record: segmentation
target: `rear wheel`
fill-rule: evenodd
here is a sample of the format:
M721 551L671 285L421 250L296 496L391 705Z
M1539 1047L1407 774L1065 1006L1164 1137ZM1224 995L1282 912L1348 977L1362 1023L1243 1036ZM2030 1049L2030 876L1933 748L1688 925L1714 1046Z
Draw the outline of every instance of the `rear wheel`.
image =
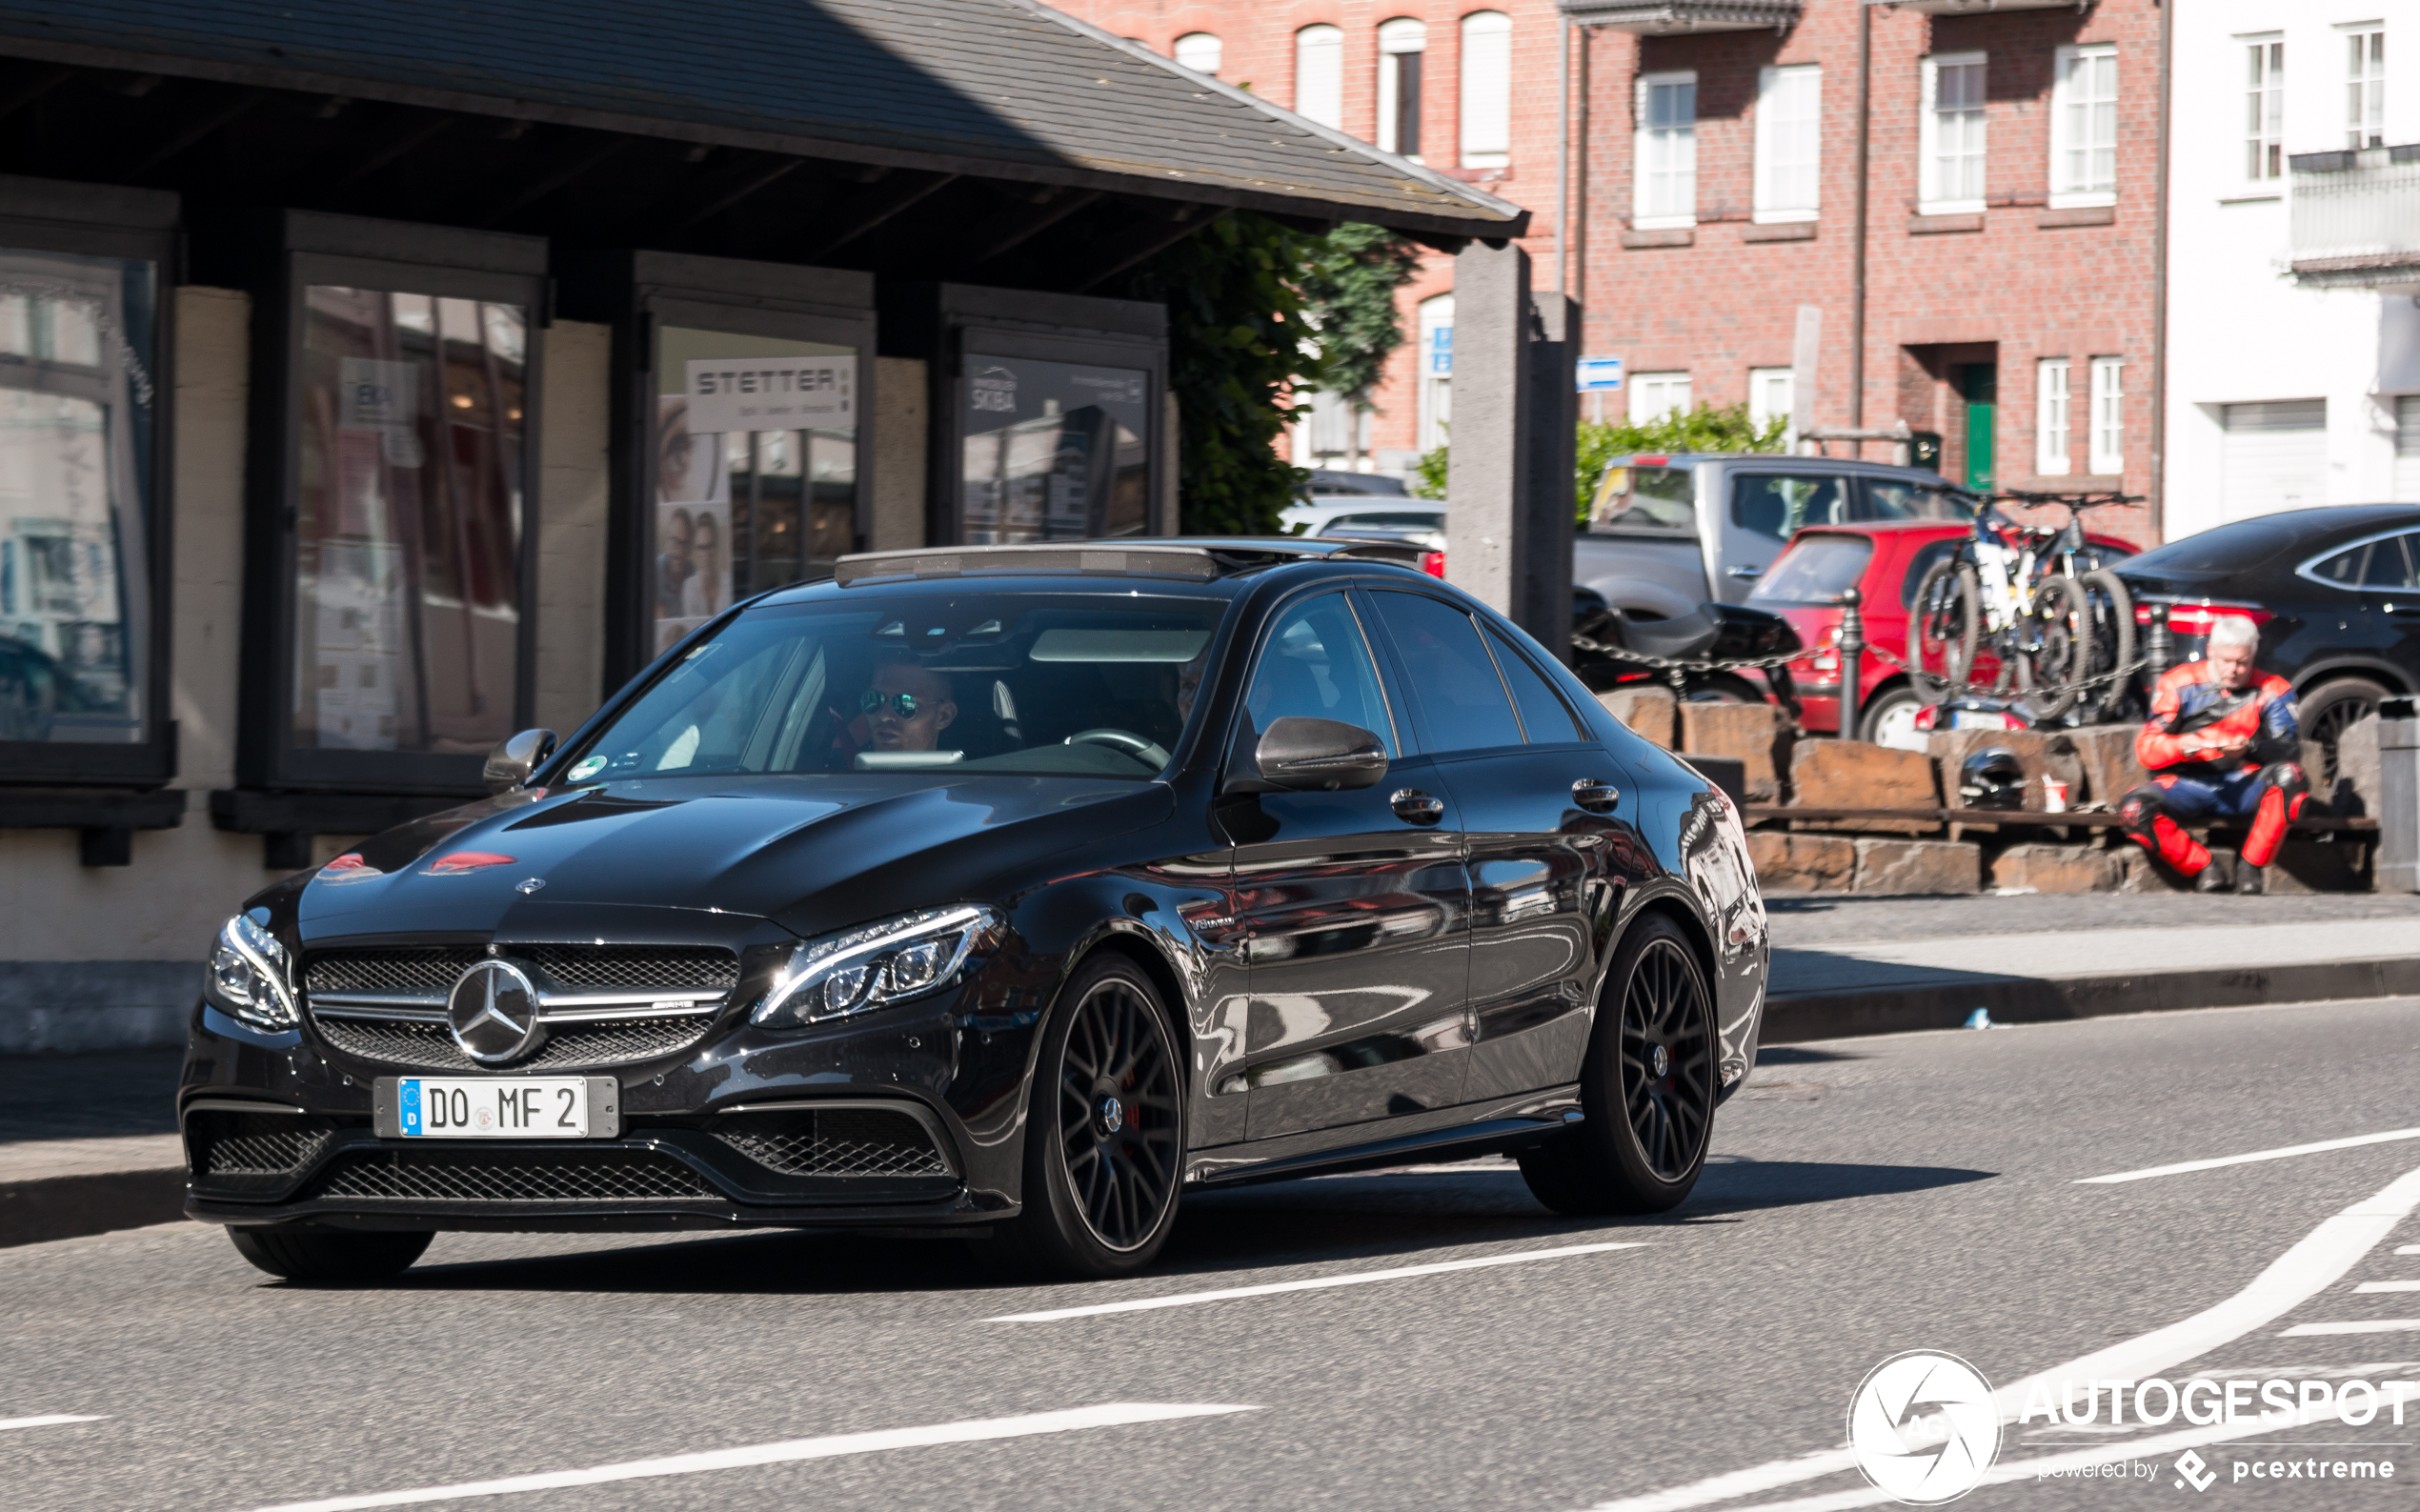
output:
M1981 632L1980 584L1973 568L1953 558L1935 562L1922 577L1912 600L1906 660L1911 668L1944 676L1953 686L1966 682L1971 674Z
M2340 771L2338 744L2345 732L2365 716L2376 712L2383 699L2393 696L2382 684L2366 677L2349 676L2327 681L2298 698L2298 721L2303 738L2317 743L2323 749L2325 771L2309 774L2313 790L2323 796L2331 795Z
M1642 918L1623 941L1610 973L1582 1073L1582 1125L1518 1156L1522 1171L1532 1194L1550 1208L1574 1216L1664 1212L1684 1200L1698 1179L1708 1148L1716 1090L1717 1047L1710 995L1694 952L1677 925L1659 913Z
M1059 996L1062 1006L1046 1030L1031 1094L1026 1139L1023 1213L994 1241L1018 1268L1102 1279L1129 1274L1147 1266L1164 1244L1177 1213L1185 1141L1181 1063L1160 996L1142 971L1122 956L1102 953L1080 965Z
M2093 650L2093 615L2083 587L2072 578L2052 577L2043 580L2034 591L2034 644L2020 654L2018 673L2021 686L2046 689L2026 699L2038 719L2054 719L2075 706L2082 694L2073 684L2090 672Z
M2094 625L2092 673L2112 675L2108 680L2085 691L2084 696L2091 700L2087 719L2108 720L2127 703L2136 675L2128 670L2136 657L2136 626L2130 594L2120 577L2106 569L2087 573L2080 580L2091 604Z
M406 1270L423 1255L434 1238L433 1232L360 1231L294 1228L285 1229L231 1227L227 1234L241 1255L258 1269L286 1280L308 1283L361 1283L386 1280Z
M1928 750L1928 734L1916 728L1916 716L1925 706L1924 700L1907 682L1897 682L1881 689L1860 712L1857 738L1886 747L1918 751Z

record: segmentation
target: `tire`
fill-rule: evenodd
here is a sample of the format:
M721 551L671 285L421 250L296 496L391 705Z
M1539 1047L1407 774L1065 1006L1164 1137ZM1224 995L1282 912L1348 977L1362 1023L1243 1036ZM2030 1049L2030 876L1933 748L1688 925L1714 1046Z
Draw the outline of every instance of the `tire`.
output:
M1943 675L1953 687L1968 681L1981 634L1981 600L1979 580L1971 566L1952 558L1934 563L1920 580L1911 603L1906 661L1911 668ZM1927 645L1940 647L1938 665L1927 656Z
M1154 1261L1173 1227L1179 1206L1185 1142L1185 1079L1167 1009L1148 977L1126 957L1106 951L1084 961L1067 982L1044 1034L1028 1104L1022 1211L989 1246L1011 1269L1028 1274L1110 1279L1138 1272Z
M2033 615L2039 635L2039 649L2020 654L2018 671L2020 687L2050 687L2060 690L2026 699L2038 719L2052 720L2071 710L2083 696L2070 684L2088 675L2093 665L2093 613L2087 596L2078 580L2055 576L2044 579L2035 590Z
M2363 716L2375 712L2384 699L2395 696L2379 682L2364 676L2341 676L2322 683L2298 697L2298 719L2303 738L2319 744L2323 748L2326 771L2309 774L2312 791L2325 798L2332 795L2339 773L2337 743L2344 731Z
M1926 735L1914 729L1913 721L1917 712L1925 707L1925 700L1908 682L1899 681L1879 689L1872 701L1861 709L1856 737L1866 742L1919 752L1929 749Z
M388 1280L412 1266L429 1248L434 1233L422 1231L358 1231L309 1228L278 1229L230 1227L228 1236L240 1254L257 1269L289 1280L310 1284L359 1284Z
M1739 705L1764 703L1767 701L1760 691L1744 677L1724 671L1691 675L1679 700L1691 703Z
M2094 610L2094 670L2096 674L2127 667L2136 659L2136 625L2130 593L2117 575L2105 569L2085 574L2081 581ZM2137 675L2127 673L2088 692L2087 722L2108 721L2127 702Z
M1710 992L1694 952L1677 925L1661 913L1644 917L1623 939L1608 978L1581 1075L1583 1119L1580 1126L1518 1155L1520 1168L1533 1195L1551 1209L1571 1216L1661 1213L1681 1204L1694 1188L1708 1150L1716 1089L1717 1043ZM1650 1054L1664 1049L1666 1074L1655 1077Z

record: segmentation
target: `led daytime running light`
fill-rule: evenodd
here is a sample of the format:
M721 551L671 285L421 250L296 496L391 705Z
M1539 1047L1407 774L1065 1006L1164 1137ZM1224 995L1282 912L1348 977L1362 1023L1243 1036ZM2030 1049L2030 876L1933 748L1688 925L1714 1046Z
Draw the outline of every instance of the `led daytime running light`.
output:
M970 955L996 933L1000 921L995 910L976 904L910 914L803 944L794 952L788 966L751 1018L759 1026L797 1027L825 1021L935 990L956 979Z
M254 994L245 1000L229 1000L224 1004L243 1019L263 1027L285 1028L298 1024L299 1017L281 967L286 953L275 937L245 915L230 918L219 932L213 955L222 950L232 953L249 968L253 978L265 989L269 1001ZM215 964L206 981L215 987Z

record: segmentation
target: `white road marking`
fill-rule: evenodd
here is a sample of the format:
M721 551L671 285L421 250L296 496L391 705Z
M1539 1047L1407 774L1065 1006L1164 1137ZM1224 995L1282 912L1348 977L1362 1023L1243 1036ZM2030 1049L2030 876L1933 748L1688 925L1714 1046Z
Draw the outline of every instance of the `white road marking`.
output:
M562 1488L924 1446L978 1441L1261 1410L1243 1405L1112 1403L1093 1407L910 1428L845 1434L571 1470L284 1504L260 1512L340 1512Z
M2080 1179L2073 1184L2114 1184L2158 1177L2296 1157L2302 1155L2420 1139L2420 1127L2309 1143L2222 1158L2188 1161Z
M2408 1244L2397 1247L2394 1253L2398 1255L2420 1255L2420 1244Z
M2420 1331L2420 1320L2376 1320L2358 1321L2314 1323L2296 1325L2282 1332L2280 1338L2339 1336Z
M2358 1293L2405 1293L2420 1291L2420 1280L2410 1280L2361 1282L2353 1289Z
M1045 1322L1079 1318L1141 1311L1301 1291L1321 1289L1644 1247L1640 1242L1616 1242L1570 1246L1296 1280L997 1317L983 1320L993 1322Z
M0 1420L0 1431L87 1421L103 1421L107 1415L96 1416L53 1414L14 1419Z
M2268 1324L2339 1281L2420 1205L2420 1170L2411 1171L2372 1196L2331 1216L2278 1258L2239 1293L2183 1320L2008 1384L1994 1393L2004 1421L2016 1421L2031 1388L2067 1380L2148 1380ZM1600 1503L1590 1512L1675 1512L1744 1497L1854 1468L1851 1454L1844 1448L1821 1451L1646 1494Z

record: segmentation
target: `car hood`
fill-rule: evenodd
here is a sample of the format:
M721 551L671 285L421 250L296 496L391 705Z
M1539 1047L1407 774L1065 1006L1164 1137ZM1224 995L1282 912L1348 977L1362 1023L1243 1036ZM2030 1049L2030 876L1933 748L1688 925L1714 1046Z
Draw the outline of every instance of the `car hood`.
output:
M1039 858L1164 819L1174 803L1165 784L987 775L922 784L902 775L651 778L565 790L517 793L431 816L386 833L316 873L296 900L297 921L307 938L398 934L463 934L512 940L643 934L668 938L732 933L732 915L769 919L802 937L939 902L996 897Z

